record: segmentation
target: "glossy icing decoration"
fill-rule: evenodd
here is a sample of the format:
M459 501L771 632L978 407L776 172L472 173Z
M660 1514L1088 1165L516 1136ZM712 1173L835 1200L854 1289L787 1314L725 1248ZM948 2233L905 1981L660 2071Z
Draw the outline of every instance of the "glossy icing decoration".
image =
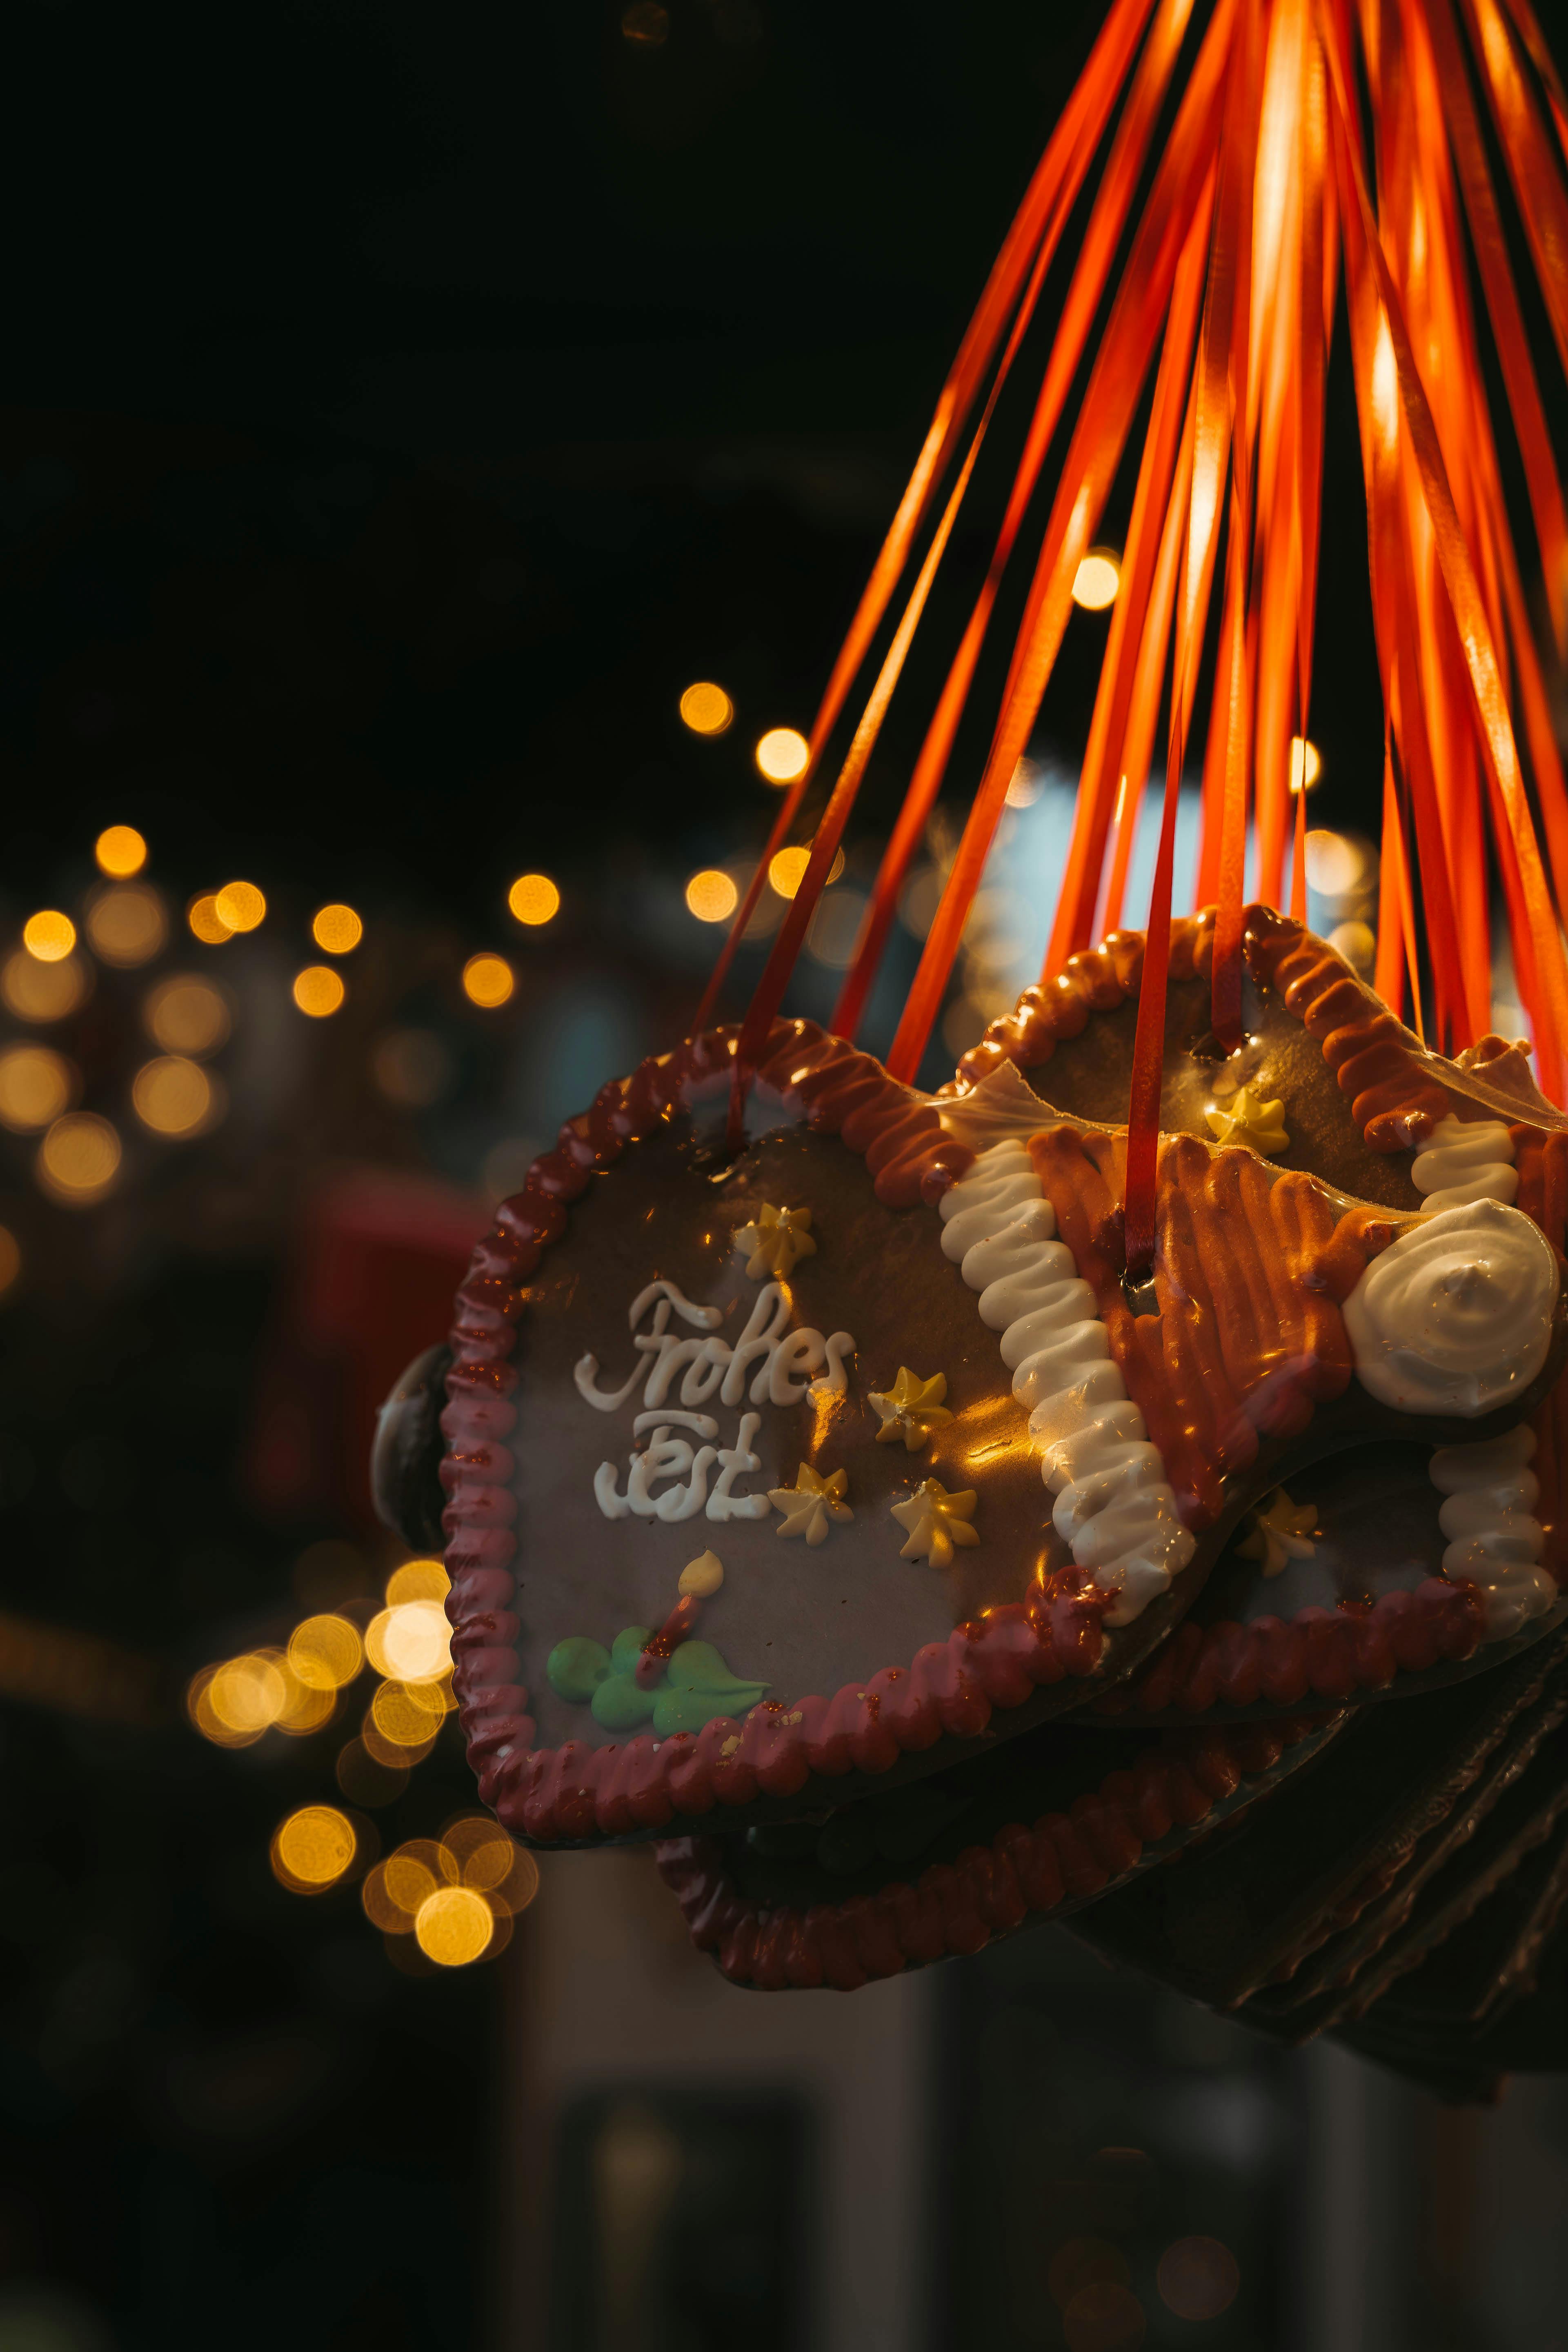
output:
M1282 1487L1279 1489L1253 1514L1251 1529L1236 1546L1240 1556L1259 1561L1263 1577L1269 1580L1281 1574L1289 1561L1311 1559L1316 1548L1310 1536L1316 1524L1316 1506L1310 1504L1297 1506Z
M907 1367L900 1367L890 1391L869 1391L868 1401L881 1420L876 1435L879 1443L901 1444L912 1454L927 1445L936 1431L952 1423L953 1415L942 1403L947 1392L947 1378L940 1372L924 1381Z
M694 1597L700 1600L712 1597L722 1586L725 1573L722 1563L711 1549L707 1549L685 1566L680 1573L678 1589L683 1597Z
M738 1229L735 1246L747 1254L745 1272L753 1280L769 1275L786 1279L801 1257L816 1253L816 1243L810 1232L812 1213L809 1208L790 1209L763 1204L756 1221Z
M1371 1262L1343 1304L1357 1377L1372 1395L1402 1412L1477 1418L1521 1395L1547 1360L1560 1279L1555 1255L1532 1221L1517 1210L1484 1197L1441 1211L1410 1228Z
M1415 1157L1411 1169L1412 1181L1429 1209L1435 1212L1469 1205L1483 1198L1511 1205L1517 1198L1519 1180L1510 1129L1500 1121L1464 1121L1451 1115L1436 1124L1426 1149Z
M1509 1637L1553 1607L1558 1596L1555 1581L1541 1565L1545 1535L1533 1512L1539 1495L1538 1482L1529 1465L1536 1451L1536 1436L1529 1426L1520 1426L1501 1438L1436 1450L1428 1465L1432 1483L1445 1497L1438 1515L1442 1532L1450 1539L1442 1561L1445 1576L1476 1585L1485 1599L1487 1641Z
M1114 1596L1106 1621L1114 1625L1131 1622L1192 1559L1195 1538L1183 1524L1159 1449L1150 1442L1142 1414L1130 1401L1090 1286L1079 1279L1072 1252L1058 1238L1056 1219L1027 1147L1011 1136L981 1152L971 1173L944 1196L942 1248L979 1295L982 1320L1001 1333L1000 1352L1040 1456L1044 1482L1056 1496L1053 1525L1101 1590Z
M1205 1114L1207 1124L1217 1144L1247 1146L1268 1158L1288 1150L1290 1139L1284 1126L1283 1103L1281 1099L1264 1099L1253 1087L1243 1085L1226 1105L1217 1104Z
M570 1703L587 1704L595 1721L613 1733L649 1727L660 1738L700 1730L711 1719L747 1710L764 1697L769 1685L736 1677L712 1644L694 1640L680 1643L660 1665L660 1676L650 1680L637 1673L652 1637L647 1627L623 1628L609 1649L586 1637L569 1637L551 1650L545 1674L556 1696Z
M769 1499L782 1518L774 1535L783 1538L804 1537L807 1544L816 1548L826 1540L831 1524L849 1522L854 1513L843 1499L847 1486L847 1473L841 1467L824 1478L809 1463L801 1463L793 1487L769 1490Z
M949 1492L934 1478L927 1478L907 1500L890 1505L890 1514L907 1532L899 1556L911 1559L927 1557L937 1568L946 1568L952 1561L955 1547L977 1547L981 1538L973 1523L977 1502L976 1489Z

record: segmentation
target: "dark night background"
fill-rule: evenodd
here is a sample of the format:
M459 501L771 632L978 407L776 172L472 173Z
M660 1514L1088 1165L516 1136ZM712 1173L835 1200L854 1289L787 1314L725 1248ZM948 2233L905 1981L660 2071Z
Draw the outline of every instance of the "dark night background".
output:
M516 1153L686 1021L715 941L680 909L685 874L755 855L775 805L749 756L764 727L809 726L816 698L989 263L1100 16L1099 7L698 0L621 9L336 0L223 10L17 0L0 32L5 354L1 425L0 954L33 908L82 903L100 825L140 826L176 934L163 963L220 971L236 1007L228 1125L196 1144L133 1148L112 1201L73 1212L39 1196L26 1136L0 1137L0 1219L20 1240L0 1382L0 2352L291 2340L352 2351L500 2343L512 2211L501 1966L419 1976L392 1964L350 1890L296 1902L268 1871L268 1838L289 1806L331 1795L337 1732L221 1755L189 1728L181 1693L204 1661L278 1641L318 1598L371 1596L398 1554L368 1523L357 1468L370 1382L436 1332L451 1271ZM1343 320L1332 382L1314 733L1325 757L1314 822L1373 828L1383 747ZM1050 320L1048 297L860 804L858 873L898 798L994 525ZM377 1226L367 1169L399 1183L374 1349L323 1341L322 1248ZM1266 2298L1209 2345L1260 2344L1279 2297L1287 2163L1246 2146L1219 2189ZM90 1107L123 1118L142 980L107 971L65 1047ZM303 1024L286 1005L314 907L339 898L368 923L340 1022ZM1036 748L1070 766L1085 735L1105 624L1076 617ZM472 1797L450 1727L377 1832L429 1837ZM254 941L193 950L180 910L235 874L262 886L270 913ZM115 1696L86 1705L15 1652L16 1626L39 1622L109 1658ZM1018 568L949 781L963 814L1027 573ZM445 1078L426 1100L386 1098L369 1076L387 1034L435 1037ZM465 956L490 947L512 959L519 988L504 1016L475 1016L457 982ZM506 915L507 882L537 866L562 884L558 921L527 936ZM710 742L680 727L679 692L699 677L725 684L738 723ZM1006 1965L961 1995L976 2032L999 2002L1050 2004ZM271 1476L302 1394L317 1444ZM1008 2318L999 2301L987 2341L1058 2343ZM1274 2061L1247 2079L1264 2103L1288 2096ZM409 1237L425 1202L444 1236L432 1255Z

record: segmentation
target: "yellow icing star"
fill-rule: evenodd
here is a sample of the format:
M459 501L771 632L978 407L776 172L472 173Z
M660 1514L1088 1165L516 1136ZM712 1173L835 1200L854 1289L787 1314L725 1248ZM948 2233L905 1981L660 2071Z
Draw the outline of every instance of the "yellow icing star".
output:
M1308 1538L1317 1520L1315 1505L1295 1506L1286 1491L1281 1487L1255 1513L1251 1531L1236 1547L1242 1556L1261 1561L1265 1579L1280 1575L1289 1561L1311 1559L1316 1546Z
M810 1546L819 1546L827 1537L830 1523L848 1522L854 1514L843 1499L847 1485L847 1472L841 1468L824 1478L808 1464L800 1464L795 1487L769 1490L769 1500L784 1517L774 1534L784 1538L802 1535Z
M1289 1149L1289 1139L1283 1124L1283 1099L1263 1100L1247 1086L1240 1087L1228 1108L1214 1108L1205 1112L1206 1121L1217 1143L1247 1145L1265 1156Z
M902 1443L910 1454L926 1446L934 1432L952 1421L953 1413L943 1405L947 1386L945 1376L940 1372L923 1381L907 1367L901 1367L890 1391L870 1393L869 1401L880 1418L877 1443Z
M781 1209L764 1203L756 1221L738 1229L736 1245L749 1253L745 1268L747 1276L757 1280L767 1275L787 1279L798 1259L816 1253L816 1244L809 1231L812 1214L810 1208Z
M937 1567L946 1567L952 1559L954 1546L973 1547L979 1543L978 1532L972 1524L977 1498L974 1489L949 1493L936 1479L927 1479L905 1501L891 1505L891 1515L906 1528L909 1537L900 1549L900 1557L910 1559L927 1555Z

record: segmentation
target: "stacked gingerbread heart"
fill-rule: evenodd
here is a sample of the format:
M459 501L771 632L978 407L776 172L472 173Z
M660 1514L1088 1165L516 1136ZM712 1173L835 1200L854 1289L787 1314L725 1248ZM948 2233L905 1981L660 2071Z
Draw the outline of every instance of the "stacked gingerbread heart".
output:
M1122 1229L1128 1092L1144 941L1120 932L1022 1000L934 1097L898 1085L870 1056L803 1022L777 1022L743 1084L745 1130L736 1140L735 1033L715 1029L605 1088L500 1212L462 1291L449 1346L420 1360L384 1412L376 1468L383 1512L417 1545L445 1526L460 1714L483 1797L517 1837L542 1848L651 1838L699 1946L739 1985L847 1989L1064 1917L1097 1948L1289 2041L1330 2030L1457 2095L1552 2054L1552 1932L1568 1889L1562 1446L1568 1119L1536 1091L1521 1051L1493 1037L1454 1062L1427 1052L1333 951L1297 925L1256 907L1246 917L1243 1045L1223 1054L1210 1030L1210 920L1176 924L1170 952L1152 1266L1130 1278Z

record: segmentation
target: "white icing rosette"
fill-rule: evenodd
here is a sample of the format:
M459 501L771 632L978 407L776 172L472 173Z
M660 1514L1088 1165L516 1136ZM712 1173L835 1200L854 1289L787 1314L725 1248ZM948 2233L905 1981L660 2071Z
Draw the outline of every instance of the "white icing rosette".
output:
M1519 1210L1487 1198L1437 1212L1410 1228L1370 1263L1342 1310L1359 1379L1373 1396L1404 1412L1478 1418L1521 1396L1541 1370L1547 1356L1559 1286L1557 1257L1537 1226Z

